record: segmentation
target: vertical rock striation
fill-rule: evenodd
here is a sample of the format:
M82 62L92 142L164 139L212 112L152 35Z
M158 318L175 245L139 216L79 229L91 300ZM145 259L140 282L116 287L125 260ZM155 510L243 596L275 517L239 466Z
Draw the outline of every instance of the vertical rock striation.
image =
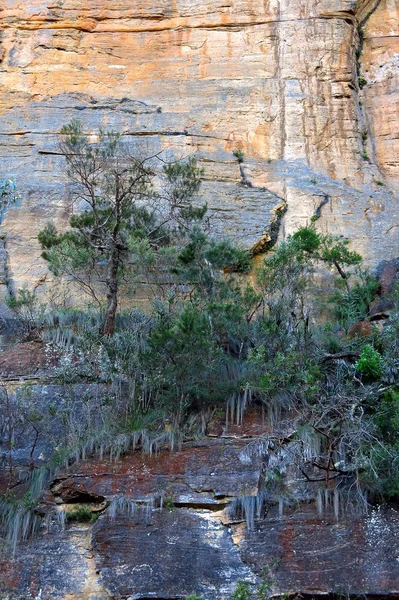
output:
M320 228L352 238L355 246L373 264L397 251L399 217L397 208L399 123L398 59L399 9L396 0L182 0L94 1L4 0L0 12L0 104L1 176L14 177L23 196L21 207L7 216L12 273L19 284L36 282L43 273L36 241L37 232L49 217L61 225L72 211L61 185L62 165L57 152L56 135L62 124L74 117L81 118L87 132L96 132L100 126L121 130L131 142L150 150L172 151L181 157L195 152L206 169L204 193L215 218L215 229L236 235L245 245L259 249L282 198L289 203L281 234L289 233L309 219L326 195L330 199L321 212ZM242 188L238 166L231 154L236 147L245 151L247 177L254 187Z

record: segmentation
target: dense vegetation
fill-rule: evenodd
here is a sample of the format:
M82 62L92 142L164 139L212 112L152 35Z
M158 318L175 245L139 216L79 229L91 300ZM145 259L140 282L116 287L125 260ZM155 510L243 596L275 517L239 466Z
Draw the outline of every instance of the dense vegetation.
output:
M60 359L54 371L61 382L100 381L119 391L110 402L121 403L108 422L106 416L109 405L103 407L101 432L93 420L94 431L85 430L85 436L73 441L79 444L110 448L118 443L118 433L160 436L160 442L204 433L215 412L227 410L230 418L239 423L250 403L264 405L273 428L273 442L262 439L262 449L268 444L268 453L278 456L280 477L294 458L305 479L328 485L331 479L344 488L368 489L379 496L390 497L398 493L397 413L399 398L397 387L399 351L397 340L399 321L395 309L385 326L371 326L369 336L359 337L350 328L360 320L367 319L368 305L377 292L378 283L360 269L361 257L349 249L346 242L318 233L314 226L303 228L280 245L258 268L254 284L237 272L246 273L250 266L250 256L227 241L216 241L197 225L189 231L182 245L168 246L161 266L168 275L168 285L161 284L148 310L128 309L118 313L114 336L104 336L101 332L101 314L93 308L85 310L59 310L50 315L42 334ZM323 268L335 268L338 279L328 297L315 288L315 278ZM151 249L146 248L146 262L156 261ZM74 446L69 433L68 446Z
M56 406L40 407L25 397L11 398L4 389L2 431L9 441L10 483L13 475L13 442L22 423L36 432L30 458L30 472L44 472L34 452L39 439L46 439L52 456L45 467L48 472L90 453L110 454L115 457L135 446L150 452L167 443L173 446L185 438L206 434L210 421L227 412L227 421L241 422L249 404L263 406L274 432L249 445L246 454L262 453L269 466L264 489L278 497L285 474L293 468L319 490L334 488L355 498L358 505L399 496L399 323L398 296L392 291L390 319L382 326L371 324L365 337L356 335L356 323L368 320L369 304L378 293L378 282L362 269L362 258L351 250L347 241L317 232L316 221L279 244L249 278L251 255L228 240L215 239L208 231L205 208L196 197L201 173L194 161L164 165L164 192L154 191L153 173L144 160L121 154L120 138L103 134L97 146L91 146L76 122L63 130L65 152L77 195L86 201L86 208L71 220L71 229L59 235L50 223L40 235L45 257L55 275L68 275L90 293L95 302L80 308L43 307L34 294L25 290L9 301L31 336L33 330L46 342L50 360L55 360L53 372L60 383L94 382L103 385L102 392L79 401L66 392ZM128 296L142 285L153 294L145 310L134 308L117 309L121 291ZM119 212L116 188L126 190L126 203ZM327 276L329 291L321 293L316 283ZM106 274L103 288L96 283L103 269ZM17 504L35 502L30 494ZM131 178L138 170L138 183Z

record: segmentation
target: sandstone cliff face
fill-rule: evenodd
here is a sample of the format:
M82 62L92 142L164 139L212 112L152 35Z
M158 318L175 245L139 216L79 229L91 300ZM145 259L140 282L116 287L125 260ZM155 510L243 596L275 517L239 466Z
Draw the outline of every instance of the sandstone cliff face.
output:
M0 12L0 96L1 176L15 178L23 198L19 208L10 212L3 227L8 231L12 276L18 285L36 283L44 273L35 239L38 231L49 218L62 226L71 210L61 186L62 164L57 154L56 135L62 124L74 117L81 118L87 131L95 133L100 126L121 130L131 142L139 142L147 151L172 150L181 157L196 152L206 171L203 191L214 217L215 229L232 234L248 246L260 251L268 239L269 225L283 199L288 205L281 236L306 223L323 202L319 228L350 237L372 265L396 253L399 219L396 194L399 174L398 59L399 7L395 0L170 0L109 1L79 0L4 0ZM237 163L231 155L236 147L245 151L245 174L254 187L243 188ZM358 74L368 82L360 91ZM356 49L360 66L356 67Z
M193 592L207 600L230 600L239 581L257 589L263 584L263 598L284 596L296 600L334 597L382 599L399 597L398 549L399 545L399 514L392 508L370 509L367 514L353 513L346 500L322 495L331 501L321 513L316 508L317 485L289 475L280 505L262 487L267 461L266 455L247 452L268 429L262 422L260 411L253 406L240 426L216 420L210 427L211 437L188 443L172 452L165 450L151 456L131 451L117 460L89 458L59 473L50 481L37 510L44 517L38 534L32 539L18 544L13 558L0 552L0 595L8 600L181 600ZM67 390L58 385L33 386L32 398L44 403L56 403ZM21 438L15 458L18 469L27 464L33 433ZM85 507L99 517L91 524L77 518L64 524L63 515L74 513L76 506ZM69 390L77 402L88 394L97 395L96 386L79 384ZM8 467L0 464L0 493L8 483ZM46 454L46 446L40 441L36 458ZM0 442L0 453L8 449Z
M305 223L320 208L319 228L349 237L371 265L397 254L399 222L397 195L399 184L399 6L397 0L47 0L2 0L0 7L0 176L15 179L22 197L20 206L10 211L3 226L8 233L9 270L17 285L36 285L46 270L39 258L36 234L48 219L64 226L72 210L62 184L62 162L57 151L57 131L73 117L81 119L87 132L95 134L101 126L116 129L147 151L174 152L178 157L196 153L206 171L203 192L213 214L215 231L228 233L260 252L269 238L269 225L285 202L288 208L279 233L282 237ZM262 463L246 465L238 460L246 440L228 439L188 446L172 458L168 453L157 461L135 454L117 464L104 461L87 463L58 481L48 499L52 507L100 497L111 503L119 494L133 502L147 502L156 490L174 502L176 509L138 513L134 519L119 513L113 522L105 512L93 526L74 525L61 532L47 530L36 541L23 544L15 561L0 560L0 591L14 598L86 600L117 598L181 598L194 590L206 598L229 598L238 580L259 584L266 568L274 592L300 591L309 597L335 592L398 597L398 513L390 510L347 521L327 513L320 519L313 505L305 504L280 516L272 510L249 531L242 520L229 517L223 508L237 497L255 497ZM245 152L244 172L253 187L242 187L240 170L231 152L237 147ZM368 82L360 90L359 75Z

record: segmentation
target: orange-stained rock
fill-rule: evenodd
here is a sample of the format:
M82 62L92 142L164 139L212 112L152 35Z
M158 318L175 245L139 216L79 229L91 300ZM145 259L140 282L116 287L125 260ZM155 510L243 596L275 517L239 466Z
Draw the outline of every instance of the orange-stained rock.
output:
M254 461L250 469L244 460L239 459L248 442L241 440L236 441L219 439L189 444L184 446L182 450L162 453L152 456L146 456L137 452L117 460L91 460L80 464L78 469L68 476L60 474L52 488L53 494L66 502L79 502L90 496L93 500L103 497L110 499L116 495L122 494L136 501L140 501L152 495L160 495L170 498L177 505L193 505L205 508L213 508L222 507L234 497L246 494L257 494L261 465L261 460Z
M205 169L204 195L215 218L214 230L227 232L246 245L260 250L268 239L268 228L283 197L289 205L281 230L282 237L308 221L321 205L320 229L349 237L371 265L396 255L399 225L397 198L399 161L398 60L399 9L396 0L290 0L208 0L140 0L131 3L120 0L93 1L4 0L0 8L0 98L1 176L14 178L23 197L19 209L10 211L4 226L8 233L11 273L17 285L39 285L45 268L40 259L36 235L48 218L63 226L72 210L61 185L62 162L57 154L56 135L62 125L73 117L81 118L88 133L96 132L100 126L117 129L149 151L172 150L181 157L195 152ZM231 153L237 147L245 152L244 171L253 188L241 187L239 168ZM364 44L359 60L360 74L368 83L359 91L356 63L359 23L364 31Z
M372 325L369 321L361 321L350 327L349 331L349 335L352 339L353 338L357 336L364 337L371 335L373 330Z
M43 344L39 342L24 342L15 344L0 352L0 377L3 379L17 379L21 377L27 378L42 375L44 372L48 362Z
M396 551L391 551L399 542L399 520L397 511L390 509L370 510L367 516L358 519L353 515L337 519L330 512L316 518L313 505L303 505L293 511L289 511L282 517L271 515L263 522L257 522L251 536L246 535L241 539L239 546L243 560L261 575L268 567L273 586L282 593L287 590L294 592L292 598L333 598L335 594L353 598L362 597L375 600L379 599L398 598L398 581Z
M283 503L292 505L279 514L273 503L266 500L266 510L254 515L252 528L248 529L242 519L222 507L233 500L231 494L254 500L262 462L260 456L243 462L239 458L244 441L205 440L201 443L185 444L179 453L162 452L156 457L145 457L136 451L118 462L91 460L72 466L70 476L60 476L53 486L59 515L65 509L72 513L71 502L89 503L106 498L111 504L99 514L94 524L81 521L68 522L63 530L56 519L43 520L40 534L31 540L20 544L13 558L0 555L0 592L11 600L97 600L151 598L160 600L184 598L194 592L205 600L230 600L238 582L245 582L257 589L266 580L273 595L288 594L298 598L345 596L378 599L398 597L397 557L399 540L399 519L397 511L392 508L370 509L367 515L353 512L345 497L339 499L335 516L328 507L321 516L311 500L294 502L299 498L288 493ZM164 507L150 501L161 494L164 498ZM123 501L112 505L116 497Z
M367 20L367 12L362 20L364 31L364 44L361 59L361 72L367 82L361 94L361 98L364 104L365 124L368 128L370 136L369 146L371 159L376 162L387 181L392 181L397 186L399 175L399 35L399 6L395 0L382 0ZM368 10L373 9L376 3L369 3Z

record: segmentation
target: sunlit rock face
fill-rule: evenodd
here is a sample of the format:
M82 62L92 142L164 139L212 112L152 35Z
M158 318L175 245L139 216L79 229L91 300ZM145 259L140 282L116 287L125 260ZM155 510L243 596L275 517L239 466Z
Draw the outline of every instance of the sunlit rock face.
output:
M45 269L39 258L36 234L48 218L65 225L72 209L62 188L62 162L57 153L56 134L72 117L81 119L88 134L96 132L100 126L121 130L132 144L139 143L144 151L187 156L195 152L205 169L203 192L214 218L214 231L229 233L246 246L261 250L268 240L269 225L282 201L289 203L281 231L282 237L308 221L322 203L320 229L347 236L372 265L396 253L399 220L397 198L399 163L399 109L398 62L399 6L395 0L139 0L130 3L123 0L3 0L0 10L0 97L1 177L15 178L22 196L21 206L10 212L3 227L9 232L8 246L12 275L18 285L40 283ZM253 187L242 187L239 167L231 152L237 147L245 152L244 172ZM360 91L359 74L367 83Z

